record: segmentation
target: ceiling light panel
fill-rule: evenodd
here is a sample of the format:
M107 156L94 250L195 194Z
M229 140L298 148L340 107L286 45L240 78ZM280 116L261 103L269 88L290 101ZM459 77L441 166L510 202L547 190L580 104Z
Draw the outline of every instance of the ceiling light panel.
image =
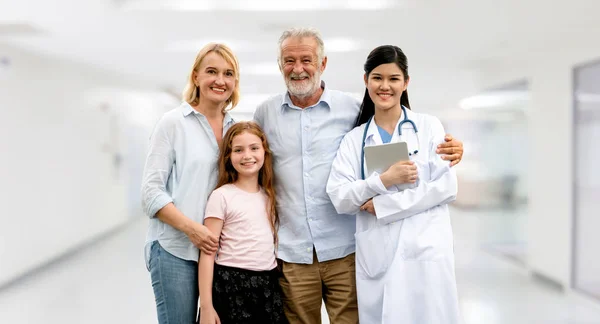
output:
M249 11L308 11L331 10L380 10L398 7L403 1L385 0L313 0L293 1L271 0L230 0L226 1L186 0L128 0L122 6L123 10L165 10L188 11L207 11L226 10Z

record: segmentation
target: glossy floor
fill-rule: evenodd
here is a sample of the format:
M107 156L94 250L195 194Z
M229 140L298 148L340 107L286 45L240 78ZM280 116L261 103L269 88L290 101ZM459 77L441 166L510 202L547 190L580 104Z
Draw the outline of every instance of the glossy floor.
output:
M0 323L20 324L25 323L120 323L137 324L156 323L153 295L142 255L147 219L136 220L117 233L107 238L0 291ZM489 252L487 247L491 227L498 230L515 231L509 227L495 226L502 222L502 213L486 211L468 212L453 210L452 214L456 245L456 265L462 316L465 324L589 324L600 323L600 300L598 306L587 300L565 295L553 286L531 278L516 261Z

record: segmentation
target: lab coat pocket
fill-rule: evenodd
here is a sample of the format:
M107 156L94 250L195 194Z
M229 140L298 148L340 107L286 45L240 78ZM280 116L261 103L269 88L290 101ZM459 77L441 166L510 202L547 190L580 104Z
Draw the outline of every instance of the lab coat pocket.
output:
M397 241L390 234L390 225L384 225L369 229L365 231L355 234L356 244L356 272L361 276L372 279L376 279L385 274L393 260L397 246Z
M430 261L438 261L444 259L452 253L452 239L449 226L443 219L445 215L439 215L434 211L438 208L433 209L406 219L404 225L411 233L410 238L406 238L404 258L407 260Z

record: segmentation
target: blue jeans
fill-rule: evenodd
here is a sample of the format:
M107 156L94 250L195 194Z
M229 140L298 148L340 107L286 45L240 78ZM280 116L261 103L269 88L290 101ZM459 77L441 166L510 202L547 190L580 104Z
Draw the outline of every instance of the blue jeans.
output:
M195 323L197 314L199 293L198 289L198 266L197 262L180 259L172 255L162 248L158 241L153 241L151 245L150 257L149 262L151 279L156 303L158 320L159 324L191 324Z

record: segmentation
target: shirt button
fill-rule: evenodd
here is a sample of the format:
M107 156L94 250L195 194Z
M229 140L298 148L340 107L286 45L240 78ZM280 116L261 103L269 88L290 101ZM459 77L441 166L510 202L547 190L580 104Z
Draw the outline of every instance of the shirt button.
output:
M309 127L307 126L305 126L304 129L306 131L308 131Z
M307 177L308 177L308 173L304 173L304 176Z
M313 219L311 218L309 218L309 221L313 221Z
M311 248L307 248L307 252L310 252L312 249Z

